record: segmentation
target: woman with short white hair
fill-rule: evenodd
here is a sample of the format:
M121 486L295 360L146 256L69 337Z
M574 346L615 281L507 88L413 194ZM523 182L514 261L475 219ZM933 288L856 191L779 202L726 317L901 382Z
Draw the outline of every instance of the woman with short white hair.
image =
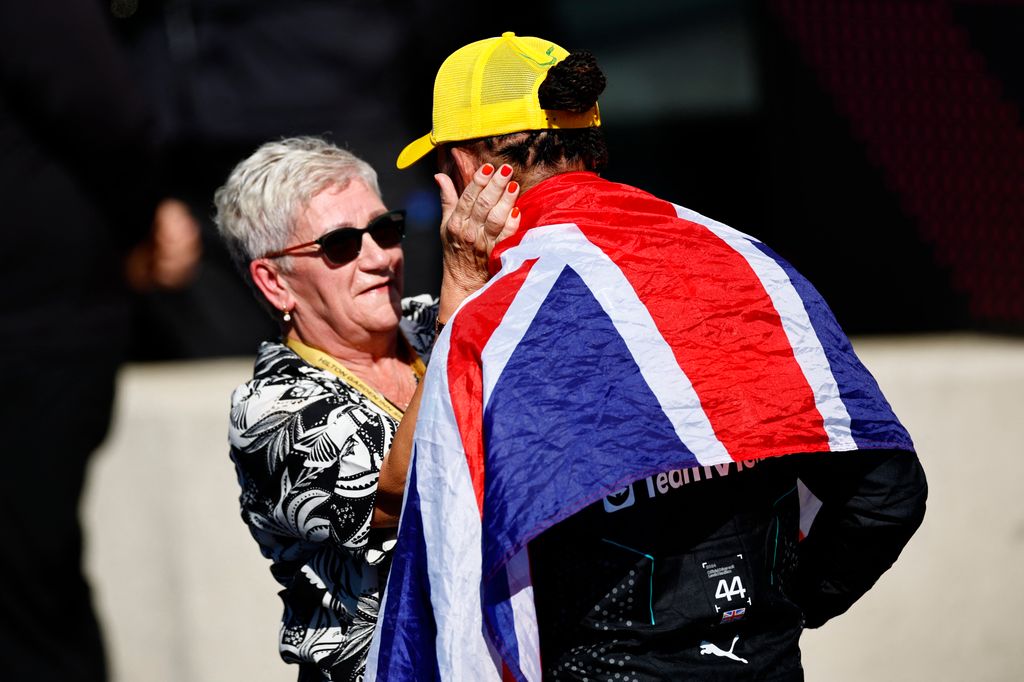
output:
M381 200L374 169L354 155L317 138L294 138L266 144L238 165L215 197L218 229L260 299L281 323L281 339L260 345L252 378L233 393L229 439L240 486L242 515L283 590L284 611L280 639L281 657L300 666L299 680L353 680L362 674L394 542L424 366L438 328L464 299L487 280L484 264L495 241L518 226L517 185L489 164L482 166L460 198L448 178L439 174L443 214L441 233L444 257L441 298L403 298L404 211L388 209Z

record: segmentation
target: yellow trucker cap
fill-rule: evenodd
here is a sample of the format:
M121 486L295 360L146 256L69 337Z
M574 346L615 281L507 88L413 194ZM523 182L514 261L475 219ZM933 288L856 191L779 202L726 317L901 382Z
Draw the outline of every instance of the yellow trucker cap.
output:
M440 144L530 130L595 127L601 125L598 105L583 113L541 109L538 97L538 89L550 68L568 55L567 51L552 42L534 37L519 37L510 31L498 37L477 41L461 48L448 57L440 67L435 80L431 132L407 145L400 154L396 164L399 169L407 168L427 154Z

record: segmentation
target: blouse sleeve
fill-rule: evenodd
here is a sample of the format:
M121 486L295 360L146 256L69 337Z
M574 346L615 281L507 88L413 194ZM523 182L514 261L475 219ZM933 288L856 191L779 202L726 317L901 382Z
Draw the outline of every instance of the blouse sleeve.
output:
M401 330L412 346L425 362L428 362L435 337L435 324L438 314L439 299L426 294L408 298L402 300L402 319L400 323Z
M266 554L274 560L288 559L313 543L330 543L349 551L362 551L367 544L380 466L397 428L397 422L372 407L359 393L341 382L300 379L278 384L271 380L252 382L235 392L230 433L232 455L243 491L241 496L242 516Z

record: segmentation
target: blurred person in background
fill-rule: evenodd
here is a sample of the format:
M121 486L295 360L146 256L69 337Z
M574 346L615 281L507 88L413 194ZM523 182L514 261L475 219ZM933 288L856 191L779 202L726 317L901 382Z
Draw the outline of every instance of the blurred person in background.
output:
M435 79L433 129L401 151L399 168L430 155L463 187L481 163L511 165L522 187L520 228L492 251L489 283L451 319L437 341L424 392L407 495L379 633L367 672L369 679L454 679L803 680L799 635L846 611L892 565L923 519L928 486L911 440L815 289L790 266L755 238L630 186L602 179L608 159L597 101L606 77L590 52L568 52L550 41L507 34L467 45L445 60Z
M403 297L405 212L387 209L381 198L375 171L363 160L320 139L305 137L266 143L236 167L216 196L217 226L235 260L281 326L281 338L260 345L253 378L233 393L229 439L241 489L242 515L284 589L280 652L285 661L299 663L299 680L354 680L361 676L394 543L421 383L439 317L444 319L486 280L486 259L496 239L518 227L518 212L512 209L518 193L508 167L483 166L470 179L460 199L446 176L436 177L442 190L444 263L440 299Z
M5 400L0 419L4 440L4 471L0 478L0 509L6 533L0 551L0 679L39 682L64 680L99 681L107 678L101 634L81 565L83 542L78 513L88 460L107 432L113 404L115 377L130 338L128 282L144 290L182 286L191 279L199 254L198 228L185 206L174 198L161 200L157 178L158 153L150 113L98 3L61 0L50 3L0 2L0 202L3 206L4 305L0 313Z

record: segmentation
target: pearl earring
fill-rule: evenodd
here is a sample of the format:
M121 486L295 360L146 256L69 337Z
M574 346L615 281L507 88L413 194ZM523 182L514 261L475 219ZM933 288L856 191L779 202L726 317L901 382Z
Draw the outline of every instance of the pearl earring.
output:
M283 320L286 324L292 320L291 311L289 310L283 310Z

